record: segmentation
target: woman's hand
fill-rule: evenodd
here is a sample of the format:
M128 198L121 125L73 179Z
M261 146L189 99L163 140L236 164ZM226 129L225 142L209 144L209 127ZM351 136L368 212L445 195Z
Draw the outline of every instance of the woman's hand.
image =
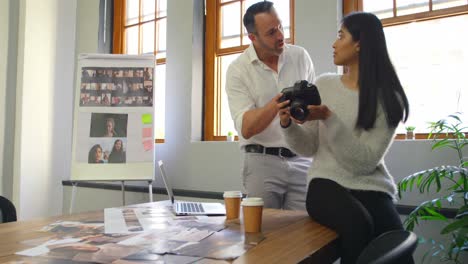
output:
M326 120L332 113L326 105L308 105L307 108L309 111L309 113L306 119L307 121L316 120Z
M298 124L302 124L307 121L318 120L326 120L332 113L326 105L308 105L307 108L309 112L308 116L302 121L296 119L291 116L290 111L290 107L287 107L290 101L288 100L277 104L277 107L279 110L280 123L283 128L290 126L291 120Z

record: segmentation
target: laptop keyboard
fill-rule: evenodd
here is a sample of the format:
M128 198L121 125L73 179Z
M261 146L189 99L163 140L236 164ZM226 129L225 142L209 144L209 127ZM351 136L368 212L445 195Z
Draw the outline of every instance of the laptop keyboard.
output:
M185 213L203 213L205 212L202 205L200 203L192 202L177 202L178 211Z

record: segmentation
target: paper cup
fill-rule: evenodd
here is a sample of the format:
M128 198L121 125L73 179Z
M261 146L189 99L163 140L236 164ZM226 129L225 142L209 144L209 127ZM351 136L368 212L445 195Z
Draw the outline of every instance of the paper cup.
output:
M242 196L242 192L240 191L225 191L223 195L225 204L226 212L226 219L228 220L235 219L239 218L240 210L240 205Z
M241 204L243 209L243 213L244 231L247 233L256 233L261 232L262 216L263 207L264 203L262 198L253 197L251 198L247 198L243 199Z

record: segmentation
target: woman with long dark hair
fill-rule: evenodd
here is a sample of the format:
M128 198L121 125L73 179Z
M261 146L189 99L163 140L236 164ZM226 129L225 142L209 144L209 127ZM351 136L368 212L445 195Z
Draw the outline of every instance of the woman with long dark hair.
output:
M333 45L334 64L346 67L344 75L334 74L326 74L319 77L316 84L322 99L322 106L308 106L310 113L304 123L293 119L290 115L289 108L284 108L289 102L280 103L280 122L287 141L295 152L308 156L315 156L309 172L309 182L306 205L309 215L322 224L334 229L339 235L341 263L355 263L361 252L372 239L387 231L403 229L402 224L393 202L396 192L396 186L384 163L384 156L393 140L397 126L402 121L406 121L409 111L409 103L388 55L382 24L375 15L368 13L353 13L343 18L337 39Z
M123 141L120 139L116 139L118 140L115 140L112 150L109 156L108 162L111 163L125 163L126 161L126 153L124 150Z
M90 150L88 154L88 163L104 163L103 156L103 152L102 148L99 144L95 144Z

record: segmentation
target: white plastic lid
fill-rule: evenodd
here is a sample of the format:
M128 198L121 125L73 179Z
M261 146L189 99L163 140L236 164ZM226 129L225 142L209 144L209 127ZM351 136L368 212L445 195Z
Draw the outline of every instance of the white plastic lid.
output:
M228 198L235 198L242 197L242 192L240 191L225 191L223 195L223 197Z
M262 198L256 197L250 197L248 198L244 198L241 203L242 206L263 206L264 204L264 202Z

